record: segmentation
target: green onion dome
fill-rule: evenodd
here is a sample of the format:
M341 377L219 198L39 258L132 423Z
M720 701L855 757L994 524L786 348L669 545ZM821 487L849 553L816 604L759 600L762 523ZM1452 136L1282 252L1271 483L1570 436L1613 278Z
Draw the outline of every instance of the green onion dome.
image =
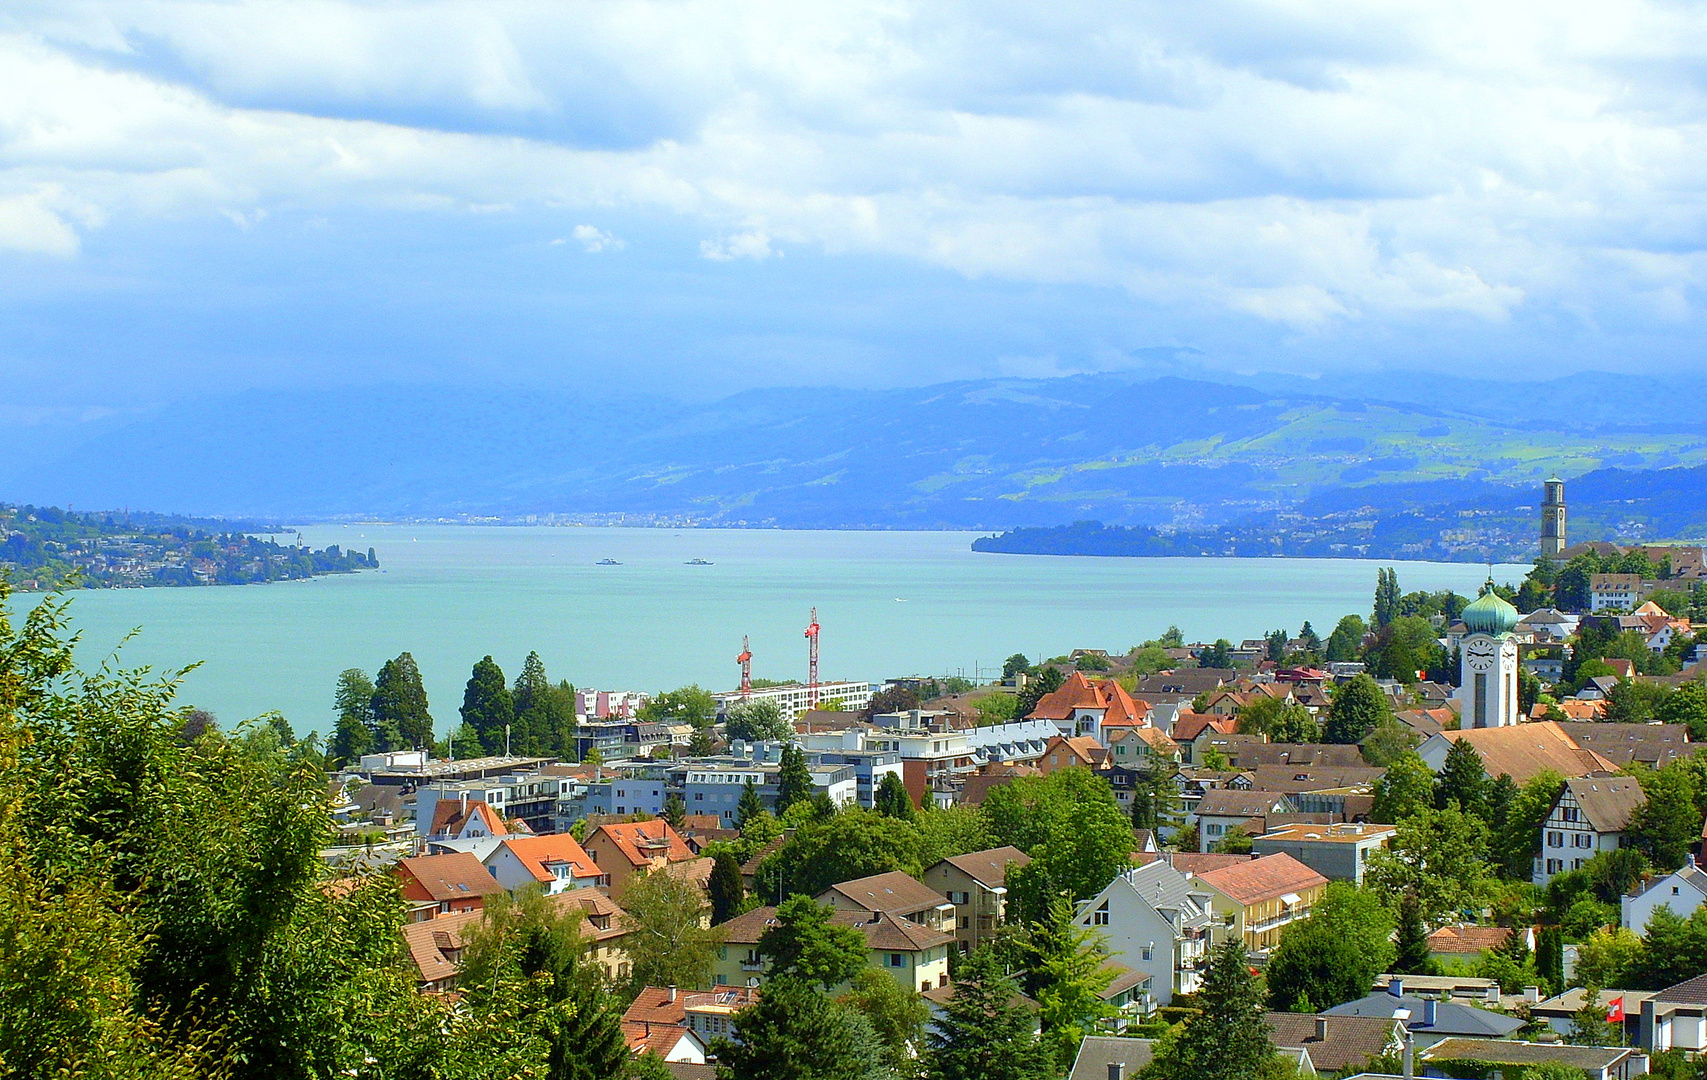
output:
M1498 635L1512 632L1521 617L1516 608L1493 591L1489 591L1465 607L1461 614L1462 621L1471 632Z

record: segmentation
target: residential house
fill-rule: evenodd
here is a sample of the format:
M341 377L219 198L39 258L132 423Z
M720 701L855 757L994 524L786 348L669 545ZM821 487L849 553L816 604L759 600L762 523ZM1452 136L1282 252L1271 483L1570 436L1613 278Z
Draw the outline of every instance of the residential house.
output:
M467 911L427 920L407 923L402 928L405 948L416 971L417 988L423 992L444 993L454 990L459 973L466 929L483 919L482 911Z
M394 867L403 884L403 896L411 905L411 921L422 921L452 914L483 910L485 897L505 891L473 855L465 852L402 858Z
M1673 1049L1685 1051L1687 1055L1693 1057L1707 1050L1707 974L1664 988L1642 1002L1638 1041L1641 1047L1651 1053L1662 1053Z
M1181 694L1193 697L1206 691L1215 691L1234 680L1238 672L1230 669L1204 668L1180 668L1158 673L1140 680L1134 692L1139 695L1160 694Z
M607 981L613 983L627 980L631 971L623 943L631 928L627 913L601 889L578 889L553 896L554 902L565 907L578 908L582 914L581 933L586 942L585 959L601 967Z
M955 908L955 935L958 948L964 953L991 939L1005 918L1006 877L1009 867L1029 865L1030 857L1016 848L1008 846L943 859L926 870L922 876L923 883L948 898Z
M1108 758L1108 749L1091 736L1068 737L1058 736L1048 741L1042 756L1037 761L1037 766L1044 776L1065 768L1080 767L1096 770L1101 769Z
M1081 1041L1073 1066L1067 1080L1136 1080L1139 1073L1153 1061L1155 1039L1130 1038L1115 1036L1089 1035Z
M661 1061L706 1066L708 1056L706 1043L683 1025L657 1024L646 1021L629 1021L625 1019L620 1026L629 1050L634 1054L652 1054Z
M1198 802L1192 814L1198 824L1199 852L1210 852L1232 832L1243 831L1248 836L1254 836L1267 831L1266 819L1270 815L1296 813L1296 808L1286 795L1273 792L1220 789L1206 792Z
M548 895L584 887L609 886L610 880L571 834L560 833L541 836L503 837L481 861L493 878L505 889L512 892L530 885L537 885Z
M1361 768L1367 765L1357 745L1304 743L1274 743L1259 735L1232 734L1213 740L1210 744L1223 751L1231 768L1250 770L1266 765L1289 765L1334 768Z
M1404 979L1393 977L1387 989L1322 1011L1331 1019L1335 1017L1376 1017L1384 1019L1402 1018L1417 1050L1421 1051L1447 1038L1462 1037L1485 1039L1505 1039L1521 1029L1526 1022L1519 1018L1451 1000L1406 996Z
M1080 904L1075 922L1106 934L1111 960L1150 976L1151 993L1157 1005L1168 1005L1176 993L1193 993L1201 986L1201 972L1210 946L1214 918L1206 891L1168 863L1159 860L1120 874L1096 896Z
M509 830L500 814L483 800L468 798L456 799L441 799L431 803L431 814L425 819L418 818L418 827L425 825L422 835L429 840L463 840L504 837L509 835Z
M1255 954L1275 947L1285 926L1307 917L1326 889L1329 880L1289 855L1280 852L1200 875L1193 882L1209 892L1211 910L1225 923L1230 934L1242 935L1247 949Z
M865 936L870 966L889 973L900 985L923 991L949 985L948 955L954 944L954 935L884 913L872 915L862 911L838 910L832 914L832 922L857 928ZM777 924L775 907L760 907L744 913L721 925L723 938L713 963L713 980L716 986L759 986L763 982L769 963L757 948L764 931Z
M1561 724L1545 721L1500 727L1444 731L1426 740L1417 748L1417 752L1433 771L1439 772L1444 766L1446 755L1455 741L1464 740L1470 742L1482 759L1486 775L1492 778L1507 774L1519 787L1544 770L1551 770L1566 778L1618 773L1618 767L1604 756L1575 742Z
M1544 1022L1561 1037L1570 1035L1574 1028L1576 1016L1589 1001L1589 993L1585 987L1573 987L1565 992L1532 1005L1530 1010L1533 1017ZM1616 1040L1622 1045L1637 1045L1640 1032L1641 1004L1657 992L1620 989L1601 989L1596 992L1595 1001L1597 1008L1603 1008L1610 1012L1616 1009L1623 1013L1624 1038Z
M1324 825L1302 823L1281 825L1253 839L1251 851L1256 857L1282 853L1287 854L1330 880L1346 881L1361 885L1370 854L1387 846L1397 831L1396 826L1370 823L1339 822Z
M1180 748L1182 762L1186 764L1199 764L1202 760L1202 753L1209 746L1206 736L1237 734L1237 721L1231 717L1189 712L1182 712L1176 719L1169 735Z
M1419 740L1425 740L1459 723L1458 715L1449 705L1436 708L1422 708L1403 710L1394 713L1398 722L1416 734Z
M1135 699L1112 678L1096 679L1075 671L1067 676L1062 686L1039 699L1029 717L1053 721L1064 738L1086 736L1105 746L1105 729L1149 726L1150 705Z
M1637 724L1582 722L1561 722L1556 725L1578 745L1597 753L1620 768L1636 762L1658 769L1678 758L1690 756L1697 748L1690 742L1687 724ZM1599 707L1602 702L1579 702L1567 699L1560 706L1579 705Z
M1271 698L1287 705L1295 704L1296 700L1291 687L1286 683L1256 683L1243 691L1225 688L1212 693L1205 703L1202 712L1225 717L1236 716L1239 710L1262 698Z
M1252 856L1247 854L1176 852L1141 852L1134 852L1133 860L1136 865L1143 866L1156 862L1166 863L1188 877L1195 877L1211 871L1251 861Z
M1268 1012L1263 1020L1271 1030L1270 1040L1280 1048L1301 1048L1308 1051L1311 1062L1319 1072L1331 1074L1363 1068L1372 1058L1402 1052L1405 1028L1403 1021L1392 1017L1354 1016L1331 1017L1321 1014Z
M1175 741L1159 729L1147 726L1129 726L1117 728L1105 728L1110 761L1115 765L1139 769L1148 769L1174 765L1180 760L1181 749Z
M638 873L675 864L709 860L696 855L668 823L659 818L641 822L611 823L600 825L589 834L582 846L602 873L609 877L611 895L619 901L633 877Z
M1543 825L1541 851L1535 862L1533 883L1544 886L1555 873L1578 868L1597 852L1617 850L1625 844L1625 833L1635 812L1645 804L1645 796L1636 778L1613 776L1592 776L1568 779Z
M650 986L642 990L623 1016L623 1028L637 1052L645 1047L636 1043L637 1037L647 1045L669 1042L678 1035L690 1037L700 1048L697 1061L705 1061L704 1049L717 1038L734 1038L733 1015L757 1001L758 991L747 987L729 987L706 991ZM682 1057L664 1057L665 1061L697 1059L685 1053Z
M815 898L820 903L826 903L838 910L855 912L866 915L886 914L936 930L951 930L956 906L943 894L902 872L888 872L833 885Z
M1645 882L1620 899L1620 925L1641 932L1661 906L1666 907L1679 918L1688 918L1707 898L1707 874L1697 864L1693 854L1679 870Z
M1598 725L1606 716L1606 701L1598 699L1567 698L1553 703L1536 702L1532 707L1529 716L1532 721L1543 721L1553 717L1558 723L1577 723L1583 726ZM1589 745L1583 743L1576 730L1571 729L1572 739L1582 745ZM1611 757L1604 748L1596 747L1597 751ZM1563 720L1556 720L1562 714Z
M1464 1075L1465 1062L1478 1063L1489 1068L1483 1075L1528 1075L1527 1069L1550 1064L1579 1072L1588 1080L1630 1080L1648 1074L1648 1057L1633 1048L1572 1045L1458 1037L1438 1041L1419 1054L1416 1063L1419 1074L1424 1077L1456 1077Z
M1449 925L1438 928L1428 936L1429 958L1438 961L1476 961L1485 954L1507 946L1515 931L1506 927L1471 925ZM1533 930L1525 928L1524 935L1526 944L1532 951L1535 943Z
M959 804L969 806L979 806L991 788L1011 782L1015 779L1029 776L1034 777L1043 775L1041 770L1031 765L993 764L985 766L976 773L965 778L959 794Z
M1260 765L1250 771L1249 789L1289 794L1299 813L1338 814L1343 819L1350 819L1366 813L1372 802L1373 787L1385 773L1386 769L1361 766L1276 765Z
M1633 611L1640 604L1643 591L1643 580L1640 574L1608 573L1599 573L1590 576L1590 611L1596 613L1609 610Z

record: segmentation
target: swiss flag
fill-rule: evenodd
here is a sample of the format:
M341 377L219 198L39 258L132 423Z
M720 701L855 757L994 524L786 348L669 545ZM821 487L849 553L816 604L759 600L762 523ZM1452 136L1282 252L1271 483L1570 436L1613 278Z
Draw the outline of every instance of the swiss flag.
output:
M1624 998L1620 996L1609 1000L1606 1018L1607 1022L1623 1022L1625 1018L1624 1005Z

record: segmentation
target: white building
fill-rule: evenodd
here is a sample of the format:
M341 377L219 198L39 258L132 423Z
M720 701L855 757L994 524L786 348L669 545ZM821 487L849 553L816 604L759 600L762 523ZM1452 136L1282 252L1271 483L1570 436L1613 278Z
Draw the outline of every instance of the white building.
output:
M1207 892L1163 860L1159 860L1119 875L1098 895L1080 905L1076 923L1105 933L1112 960L1149 976L1155 1006L1168 1005L1176 993L1193 993L1201 986L1201 971L1211 946L1214 921Z
M1536 860L1532 880L1535 885L1545 885L1554 874L1579 868L1598 852L1615 850L1624 845L1624 835L1632 816L1646 801L1638 780L1630 777L1592 776L1569 779L1543 825L1541 851Z
M1592 575L1590 587L1591 599L1590 612L1609 610L1633 611L1640 605L1643 586L1640 574L1626 574L1604 573Z
M825 682L813 689L802 683L791 683L774 687L754 688L744 695L738 690L714 695L721 713L744 700L753 701L774 701L786 718L793 718L814 707L819 707L837 700L847 712L863 711L869 704L872 694L871 684L862 682Z
M1455 695L1462 705L1460 712L1465 728L1502 727L1519 723L1518 679L1519 651L1513 631L1519 620L1519 612L1491 589L1464 609L1461 616L1468 632L1460 642L1461 684Z
M1699 869L1692 854L1684 866L1674 873L1655 879L1641 892L1621 898L1620 924L1640 934L1658 908L1667 906L1672 913L1680 918L1688 918L1707 898L1707 874Z
M637 716L640 710L650 699L648 694L631 691L602 691L588 689L575 691L575 712L578 719L590 720L625 719Z

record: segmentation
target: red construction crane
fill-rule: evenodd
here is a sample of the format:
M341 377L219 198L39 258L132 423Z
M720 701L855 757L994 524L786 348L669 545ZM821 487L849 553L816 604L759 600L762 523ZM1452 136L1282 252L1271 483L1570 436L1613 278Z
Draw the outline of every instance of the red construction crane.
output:
M811 610L810 625L804 630L804 637L808 640L809 646L808 698L809 708L816 708L818 695L819 675L819 639L820 629L815 606Z
M743 649L736 659L741 668L740 694L743 699L750 697L751 689L751 666L752 654L750 649L748 636L743 636Z

